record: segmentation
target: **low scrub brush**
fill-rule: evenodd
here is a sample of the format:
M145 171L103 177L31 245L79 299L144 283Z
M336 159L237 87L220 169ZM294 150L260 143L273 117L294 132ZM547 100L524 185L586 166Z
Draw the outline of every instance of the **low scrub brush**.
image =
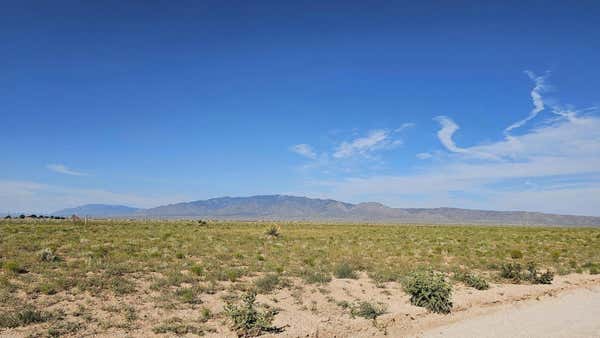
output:
M404 290L411 296L410 300L413 305L424 307L435 313L449 313L452 308L451 293L452 295L452 287L450 283L446 281L445 275L441 273L429 270L417 271L410 274L404 279Z

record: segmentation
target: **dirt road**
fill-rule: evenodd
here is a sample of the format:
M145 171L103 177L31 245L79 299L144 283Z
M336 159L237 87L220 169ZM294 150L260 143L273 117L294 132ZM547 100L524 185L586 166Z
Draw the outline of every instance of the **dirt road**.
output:
M470 318L425 332L418 337L459 337L463 338L472 337L600 337L600 287L596 286L588 288L582 288L563 293L555 297L538 301L533 300L486 315Z

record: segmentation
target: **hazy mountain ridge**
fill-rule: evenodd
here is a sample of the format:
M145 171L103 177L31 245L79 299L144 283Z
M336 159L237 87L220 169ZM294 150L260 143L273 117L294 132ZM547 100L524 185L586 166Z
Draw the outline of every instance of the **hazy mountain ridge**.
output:
M65 209L52 213L53 216L66 216L75 215L100 217L131 216L142 209L127 206L119 205L93 204L86 204L88 205L77 206L79 207L69 208Z
M533 225L600 226L600 217L550 214L536 212L476 210L455 208L393 208L374 202L354 204L328 199L316 199L304 197L280 195L264 195L247 197L225 197L172 204L146 209L139 209L122 206L106 206L106 211L99 205L89 205L59 211L54 215L67 215L74 214L101 217L139 217L162 218L201 218L243 220L293 220L351 222L400 223L479 224Z

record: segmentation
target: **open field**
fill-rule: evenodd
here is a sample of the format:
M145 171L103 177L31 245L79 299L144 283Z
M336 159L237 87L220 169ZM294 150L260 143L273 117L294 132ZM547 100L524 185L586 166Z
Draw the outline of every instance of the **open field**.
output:
M86 224L52 220L14 220L0 222L0 336L118 336L181 335L236 336L231 324L242 307L236 307L244 297L258 292L256 307L263 316L265 333L280 336L328 336L335 331L340 336L407 335L494 305L545 296L581 285L600 285L600 228L550 228L455 226L285 224L265 223L200 223L196 221L91 221ZM444 274L445 280L453 289L451 315L434 314L412 304L406 291L407 276L418 270L434 270ZM535 263L540 271L551 270L557 274L551 285L537 285L528 280L501 277L500 272L507 263L518 263L525 267L529 261ZM465 274L489 282L490 288L482 291L466 286ZM260 332L238 328L236 332L250 334Z

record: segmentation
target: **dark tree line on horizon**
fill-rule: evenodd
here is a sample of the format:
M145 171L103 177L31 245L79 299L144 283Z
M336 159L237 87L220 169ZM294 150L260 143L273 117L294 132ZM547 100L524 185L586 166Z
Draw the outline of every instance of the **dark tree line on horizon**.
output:
M6 219L23 219L27 218L38 219L58 219L62 220L67 218L66 217L60 216L53 216L41 215L31 214L29 215L21 214L18 216L13 217L10 215L8 215L3 218Z

